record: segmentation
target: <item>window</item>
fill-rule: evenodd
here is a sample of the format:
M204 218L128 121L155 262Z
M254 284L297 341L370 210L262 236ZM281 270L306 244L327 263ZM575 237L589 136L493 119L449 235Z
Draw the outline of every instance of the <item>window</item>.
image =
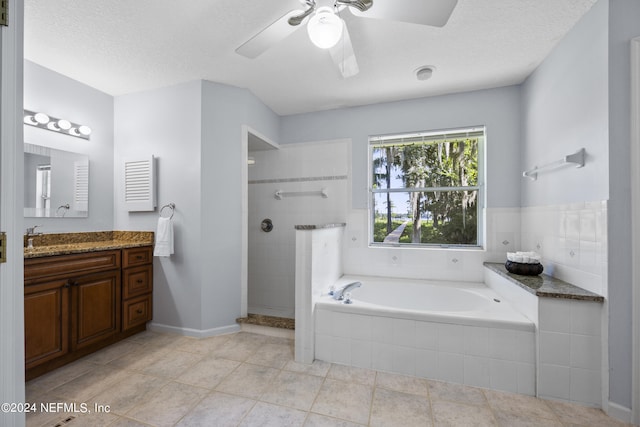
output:
M459 246L479 246L480 237L479 216L481 196L481 179L479 173L479 153L483 148L485 131L483 127L464 129L371 137L369 150L371 206L371 231L370 242L374 244Z

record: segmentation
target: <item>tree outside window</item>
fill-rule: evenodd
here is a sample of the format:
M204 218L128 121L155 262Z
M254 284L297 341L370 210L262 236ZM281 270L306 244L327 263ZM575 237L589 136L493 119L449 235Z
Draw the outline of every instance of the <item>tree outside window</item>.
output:
M478 173L479 146L484 139L484 127L449 131L377 137L371 138L370 143L372 214L372 243L427 245L478 245L478 215L480 187Z

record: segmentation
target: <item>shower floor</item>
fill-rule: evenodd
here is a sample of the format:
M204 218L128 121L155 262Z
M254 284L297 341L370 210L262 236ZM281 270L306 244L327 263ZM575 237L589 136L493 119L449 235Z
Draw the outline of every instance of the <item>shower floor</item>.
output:
M242 323L263 326L266 326L278 328L294 330L295 328L295 321L294 319L278 317L256 314L249 313L247 317L239 318L235 320L239 323Z

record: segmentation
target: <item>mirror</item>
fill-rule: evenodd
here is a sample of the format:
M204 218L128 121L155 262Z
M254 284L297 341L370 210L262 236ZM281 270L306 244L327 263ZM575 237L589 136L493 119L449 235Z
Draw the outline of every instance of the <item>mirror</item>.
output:
M24 217L50 217L69 218L88 217L89 167L89 160L88 155L64 151L36 145L24 143Z

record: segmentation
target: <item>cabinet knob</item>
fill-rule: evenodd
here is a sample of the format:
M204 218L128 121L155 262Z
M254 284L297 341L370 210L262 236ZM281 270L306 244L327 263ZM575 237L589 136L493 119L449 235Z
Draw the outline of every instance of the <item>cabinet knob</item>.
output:
M136 312L138 314L142 314L143 312L143 310L141 309L137 309Z
M141 255L137 255L139 256L136 256L136 259L141 260L145 258Z
M143 280L142 279L138 279L137 278L136 283L141 284L143 283Z

